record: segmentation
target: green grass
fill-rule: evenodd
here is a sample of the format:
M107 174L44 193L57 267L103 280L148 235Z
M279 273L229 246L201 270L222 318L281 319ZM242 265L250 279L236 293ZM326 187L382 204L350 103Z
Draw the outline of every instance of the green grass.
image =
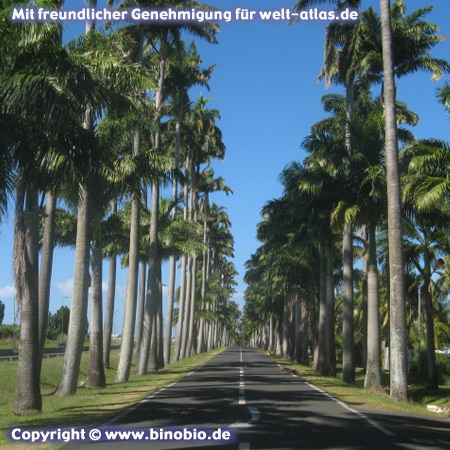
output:
M43 412L37 415L25 416L15 416L12 411L16 386L17 361L0 363L0 377L2 381L0 385L0 449L22 449L28 447L11 443L6 436L10 426L33 427L53 427L100 424L104 422L153 392L185 376L195 368L205 363L224 349L218 349L212 352L194 356L169 365L163 370L143 376L131 375L129 381L125 383L114 383L114 379L118 361L118 351L112 351L111 356L111 362L112 368L106 371L107 387L103 389L89 389L85 387L79 387L76 395L62 398L51 396L58 384L62 368L63 358L56 358L44 359L41 380L41 389L43 397ZM85 380L87 374L88 354L83 354L79 377L79 381ZM39 449L55 448L55 446L43 445Z
M270 355L270 357L286 367L295 368L301 378L319 387L344 402L353 407L367 409L378 409L406 413L411 413L433 415L437 415L426 410L426 405L433 404L442 407L450 407L450 385L441 386L439 391L427 391L422 385L413 383L409 385L409 401L405 403L396 402L390 399L387 387L381 392L374 393L366 392L363 387L364 381L364 375L361 369L357 371L355 386L342 382L342 371L338 366L336 378L330 377L323 377L312 370L312 368L291 362L278 356ZM389 382L389 374L383 371L382 380L384 386L388 386Z
M14 346L13 339L14 338L4 338L0 339L0 349L13 349L13 344ZM16 339L15 347L17 350L19 343L19 342L17 338Z

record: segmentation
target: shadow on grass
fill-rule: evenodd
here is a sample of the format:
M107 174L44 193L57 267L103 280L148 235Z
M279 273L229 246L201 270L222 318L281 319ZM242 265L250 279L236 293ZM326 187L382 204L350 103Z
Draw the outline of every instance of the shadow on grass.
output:
M427 390L426 388L414 388L410 390L410 400L417 403L424 404L436 403L441 404L445 404L450 407L450 387L444 387L436 391Z

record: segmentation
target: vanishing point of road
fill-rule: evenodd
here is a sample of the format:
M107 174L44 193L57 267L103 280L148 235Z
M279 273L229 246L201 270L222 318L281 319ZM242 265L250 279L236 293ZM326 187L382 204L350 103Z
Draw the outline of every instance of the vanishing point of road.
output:
M107 424L110 429L168 429L172 427L192 429L229 430L234 438L233 442L214 443L210 441L194 442L98 442L94 444L67 444L64 449L92 448L103 449L215 449L220 450L237 449L290 449L295 450L314 449L341 450L392 449L434 449L439 450L450 449L450 423L448 419L416 415L407 415L389 412L357 409L341 402L304 381L295 374L287 373L275 362L266 356L252 349L235 347L226 350L188 376L150 396Z

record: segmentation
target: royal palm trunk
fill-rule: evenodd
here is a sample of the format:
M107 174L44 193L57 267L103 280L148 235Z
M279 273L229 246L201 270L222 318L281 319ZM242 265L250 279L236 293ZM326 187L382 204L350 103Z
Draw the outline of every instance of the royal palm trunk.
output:
M14 245L14 276L18 302L21 308L19 355L16 392L14 408L14 414L31 414L42 410L42 399L40 391L40 372L38 338L38 259L39 219L37 205L37 190L29 188L27 192L27 203L26 210L22 212L24 183L19 181L16 210Z
M377 265L375 226L375 224L369 225L369 257L367 273L367 299L368 303L367 314L367 353L366 374L364 384L364 389L372 391L377 391L382 388L381 381L380 335L379 300L378 272Z
M40 354L39 359L41 360L45 345L48 322L48 318L50 295L50 290L52 270L53 260L54 240L55 220L57 195L48 191L45 213L40 269L39 278L39 350Z
M395 89L393 43L390 15L390 0L380 0L382 31L382 41L384 84L385 127L385 145L388 218L389 261L390 281L390 397L397 401L407 401L408 386L407 381L407 347L406 324L406 307L404 287L404 269L401 196L398 157L397 127L395 105Z
M89 334L90 338L89 351L89 361L87 382L87 386L93 388L105 387L106 384L103 360L103 328L102 323L103 317L102 300L102 265L103 261L102 242L102 218L101 209L98 207L94 215L94 230L92 254L92 274L90 307L91 311L90 316L90 327Z
M86 333L87 319L87 307L88 291L90 282L89 275L89 262L91 230L91 203L92 194L88 188L80 184L80 197L77 216L77 230L74 269L74 284L73 288L71 306L68 335L61 378L57 389L55 393L56 396L62 396L73 395L76 391L81 358Z

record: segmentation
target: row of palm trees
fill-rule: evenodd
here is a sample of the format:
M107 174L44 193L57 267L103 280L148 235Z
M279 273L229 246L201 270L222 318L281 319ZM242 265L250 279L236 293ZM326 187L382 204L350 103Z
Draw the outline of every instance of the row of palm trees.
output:
M12 2L6 2L1 12L0 133L2 183L0 190L2 213L6 214L7 196L15 192L14 273L17 296L21 309L21 328L15 414L25 414L41 410L40 373L48 315L52 262L55 244L74 246L75 256L70 321L62 374L55 396L67 396L76 393L83 344L87 328L88 300L90 296L89 327L90 350L87 387L105 387L105 366L109 367L109 348L114 309L116 265L120 255L128 270L121 349L116 381L123 382L129 379L133 355L138 355L136 373L143 374L196 352L232 343L239 314L230 298L234 290L233 241L227 212L210 201L210 194L218 190L231 192L221 177L216 178L210 164L214 158L223 158L225 149L217 122L220 113L207 107L208 99L189 100L189 89L196 85L207 86L214 67L203 69L194 44L187 46L182 39L182 26L109 26L104 30L96 30L94 21L86 22L86 34L63 46L61 26L53 24L10 24L7 19ZM169 308L163 332L161 265L170 258ZM218 28L213 22L202 26L186 25L184 30L215 44ZM102 311L102 263L105 256L110 261L106 313ZM193 1L162 2L156 6L208 7ZM160 197L160 186L172 184L172 196L168 199ZM175 290L177 263L181 260L181 286ZM172 323L177 323L175 349L171 355ZM142 1L140 6L155 6L153 2ZM89 7L95 8L97 2L90 0ZM55 8L63 3L55 0Z
M420 286L426 297L427 324L428 386L437 389L433 321L438 296L446 296L445 285L448 281L447 248L448 214L448 143L434 140L417 142L404 125L414 126L419 117L395 99L395 79L417 70L429 70L436 80L450 67L446 61L431 57L431 49L446 37L437 34L438 28L424 19L431 6L407 14L404 0L392 2L381 0L381 18L371 8L360 13L360 22L355 25L331 25L327 28L324 64L319 78L345 86L345 95L326 95L321 100L328 117L314 125L302 145L309 155L302 164L292 163L280 176L285 190L283 197L268 203L263 210L263 221L258 227L258 237L264 243L247 263L246 326L254 341L292 356L307 364L308 322L311 327L309 338L314 344L314 367L323 374L334 375L336 370L336 316L335 289L339 286L339 314L344 382L355 383L355 332L362 330L366 370L366 389L377 390L381 388L380 351L380 291L389 305L391 398L402 401L407 399L407 315L408 293ZM364 258L360 289L356 293L362 300L363 316L361 325L355 330L354 288L357 284L353 262L362 255L355 252L355 241L363 244ZM383 98L372 98L371 85L382 83ZM440 98L448 110L448 85L440 90ZM438 260L444 270L438 280L432 274ZM295 7L300 8L318 3L312 0L300 0ZM382 236L388 236L385 252L378 251ZM381 257L384 271L379 285L378 261ZM428 240L429 248L419 246L418 242ZM360 0L347 3L360 8ZM399 157L398 140L404 145ZM280 324L277 328L279 335L274 332L274 323Z

